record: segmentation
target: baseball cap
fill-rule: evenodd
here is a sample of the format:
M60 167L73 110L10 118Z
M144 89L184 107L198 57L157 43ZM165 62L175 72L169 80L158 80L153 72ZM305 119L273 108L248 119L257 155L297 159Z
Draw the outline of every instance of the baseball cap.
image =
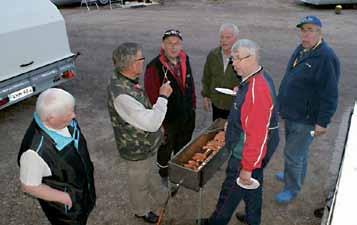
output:
M303 17L300 21L300 22L295 26L300 28L302 25L307 24L313 24L319 27L322 27L322 23L321 23L320 19L315 16L307 16Z
M182 40L183 40L182 37L181 32L178 30L170 29L166 31L165 31L163 35L162 40L164 40L168 37L173 36L175 36Z

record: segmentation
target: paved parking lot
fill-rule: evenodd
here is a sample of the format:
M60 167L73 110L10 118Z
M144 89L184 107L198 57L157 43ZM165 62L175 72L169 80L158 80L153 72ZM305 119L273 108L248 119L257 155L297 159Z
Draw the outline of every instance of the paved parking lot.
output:
M112 73L111 56L112 49L124 41L134 41L143 44L145 57L149 59L158 54L162 32L169 28L177 28L183 32L184 46L190 56L198 98L196 134L209 125L211 116L203 111L201 98L199 94L201 87L200 82L204 61L209 50L218 44L218 27L224 22L234 22L239 26L242 38L249 38L259 43L262 48L262 65L272 74L277 88L280 83L287 62L298 41L295 25L300 17L309 14L318 15L322 20L324 33L327 41L335 50L341 61L342 69L339 108L327 135L316 140L311 149L308 177L301 193L292 204L282 206L274 203L274 196L283 186L274 179L274 173L283 168L282 153L283 140L271 163L265 172L265 183L262 225L318 225L321 221L313 216L313 209L322 206L327 192L325 185L331 154L342 116L352 105L357 95L356 70L355 66L357 47L356 43L357 11L352 9L344 10L341 15L335 15L332 9L311 7L301 4L293 0L267 0L247 1L227 0L219 3L202 0L166 0L166 4L134 9L124 9L118 8L111 10L107 7L87 12L85 8L74 7L61 9L66 21L69 38L72 50L81 54L77 61L78 75L75 80L66 83L62 87L72 93L77 98L77 116L89 144L90 152L96 168L97 206L89 219L89 225L123 225L144 224L130 213L125 178L125 168L115 149L114 140L106 105L106 85ZM30 121L36 99L31 98L21 103L0 111L1 156L0 163L0 224L18 225L23 224L48 224L35 200L21 193L19 186L16 158L21 139ZM197 215L198 193L182 188L171 204L170 211L173 219L172 224L183 225L194 224L194 219ZM222 167L204 188L202 215L209 216L215 206L221 183L224 177L224 167ZM230 224L240 224L233 217Z

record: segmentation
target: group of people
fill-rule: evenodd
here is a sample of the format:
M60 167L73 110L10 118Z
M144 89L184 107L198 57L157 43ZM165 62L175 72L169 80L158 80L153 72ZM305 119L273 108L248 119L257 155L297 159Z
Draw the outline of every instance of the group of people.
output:
M202 78L202 94L205 111L212 110L212 120L222 118L227 120L225 131L225 147L231 154L215 210L209 218L199 218L198 223L205 225L222 225L227 224L241 200L245 201L245 214L236 214L238 219L249 225L259 225L261 221L263 182L263 171L279 143L279 112L285 123L284 172L277 173L276 178L284 183L284 188L276 197L277 203L289 203L296 197L301 188L306 174L309 146L314 138L325 133L337 106L340 69L339 61L335 54L322 37L322 23L316 16L305 16L297 25L300 35L301 43L291 56L277 96L271 75L261 66L259 47L255 42L247 39L239 39L239 31L236 25L228 23L223 24L219 30L220 45L208 54ZM108 87L108 107L118 151L125 162L128 176L127 182L130 201L135 217L150 223L156 223L159 218L153 207L155 203L150 169L156 160L162 185L170 195L168 163L171 157L190 141L195 125L196 93L189 58L182 47L183 37L179 30L171 29L164 32L159 55L148 63L144 72L144 58L142 47L136 43L126 42L114 49L112 56L114 71ZM33 120L24 137L18 157L20 168L20 179L23 191L37 198L50 222L55 225L85 225L89 214L94 207L96 198L93 175L93 165L89 156L85 139L80 130L74 114L75 101L72 95L62 89L52 88L43 92L38 98ZM260 183L257 189L246 189L236 184L237 177L243 185L252 185L252 177ZM235 96L217 92L216 87L234 89ZM144 88L139 83L139 76L144 73Z

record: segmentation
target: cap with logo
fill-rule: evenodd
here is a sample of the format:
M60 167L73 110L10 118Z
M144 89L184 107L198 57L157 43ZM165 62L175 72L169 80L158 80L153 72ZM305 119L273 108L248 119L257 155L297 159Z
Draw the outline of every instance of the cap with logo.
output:
M171 36L175 36L182 40L183 39L180 31L178 30L171 29L166 31L165 31L163 35L162 40L164 40L169 37Z
M305 24L313 24L319 27L322 27L322 24L319 18L315 16L307 16L303 17L300 21L300 22L295 26L299 28L301 27Z

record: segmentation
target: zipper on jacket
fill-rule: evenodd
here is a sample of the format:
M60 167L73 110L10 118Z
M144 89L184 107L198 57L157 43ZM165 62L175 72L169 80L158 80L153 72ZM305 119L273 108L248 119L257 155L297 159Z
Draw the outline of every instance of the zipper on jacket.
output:
M308 100L306 104L306 109L305 113L306 117L305 115L306 119L308 119L310 118L310 103Z
M65 212L66 215L68 212L68 205L65 204L64 206ZM65 186L64 191L66 194L67 192L67 186Z

